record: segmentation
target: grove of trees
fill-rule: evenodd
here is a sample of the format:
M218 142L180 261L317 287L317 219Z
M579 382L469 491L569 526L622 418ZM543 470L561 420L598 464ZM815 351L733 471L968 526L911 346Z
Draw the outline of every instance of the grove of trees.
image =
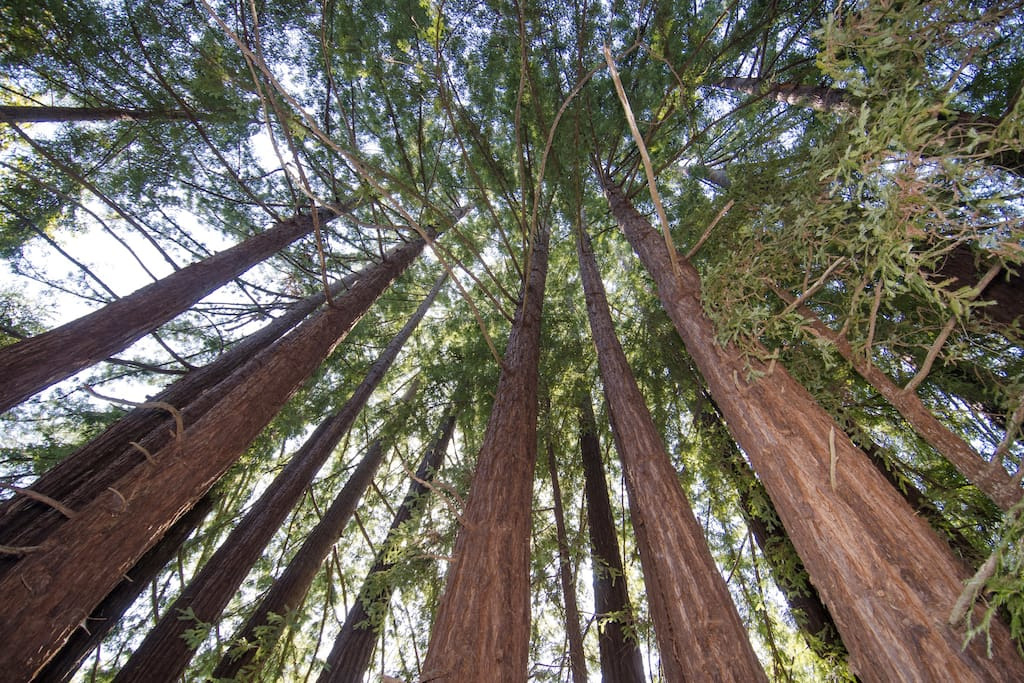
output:
M349 2L0 0L0 462L0 679L14 681L858 681L1024 681L1024 439L1024 4L1007 0L808 2L640 0L390 0Z

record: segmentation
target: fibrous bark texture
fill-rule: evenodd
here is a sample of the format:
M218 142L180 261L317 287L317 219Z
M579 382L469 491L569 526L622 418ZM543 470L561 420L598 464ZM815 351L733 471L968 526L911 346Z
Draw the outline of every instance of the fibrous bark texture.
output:
M153 456L153 462L122 477L108 492L92 501L52 535L46 547L22 558L0 581L0 603L12 606L0 630L0 642L6 643L0 654L0 669L15 680L28 679L51 658L71 633L117 583L122 575L216 482L296 390L351 329L374 301L423 249L423 241L417 240L394 250L382 264L373 267L336 305L323 310L234 373L232 389L194 425Z
M195 650L182 637L184 631L195 625L179 617L188 610L202 623L212 623L216 621L266 546L354 421L433 302L443 282L442 277L411 318L388 344L344 406L321 424L269 486L220 547L148 634L116 677L118 683L150 680L156 671L171 678L180 674L188 664ZM380 453L370 463L357 467L350 501L352 510L380 462Z
M616 336L597 265L584 235L578 235L577 248L587 307L606 398L610 410L615 443L623 465L630 504L630 512L644 573L646 591L659 647L661 665L667 681L706 680L744 682L767 681L727 587L711 555L701 529L679 483L677 475Z
M148 551L92 613L85 622L86 628L77 629L61 650L34 679L35 683L63 683L71 680L86 656L100 644L142 592L160 573L163 568L177 555L182 545L203 520L213 507L214 499L213 494L207 494L187 513L176 522L152 549Z
M437 613L421 675L423 681L518 683L526 679L530 620L529 583L532 482L536 451L537 392L540 326L548 259L548 229L537 230L518 310L511 331L496 394L447 575L445 591Z
M300 215L278 224L222 252L188 266L78 319L0 350L0 412L5 411L48 386L112 355L159 327L219 287L314 229L313 216ZM330 220L336 214L326 210L317 210L320 222Z
M91 441L74 452L45 473L30 487L32 491L48 496L75 510L91 501L129 471L146 462L141 449L151 453L163 448L171 439L177 427L175 420L167 410L155 404L165 404L178 409L185 424L191 424L221 398L229 384L219 384L246 362L284 335L325 301L325 294L320 292L294 304L287 312L237 343L208 365L191 371L152 398L149 406L135 408ZM37 546L66 519L51 507L27 497L18 496L0 504L0 544L15 546ZM352 275L333 287L336 296L357 281ZM0 575L14 563L8 558L0 558Z
M946 623L961 590L967 573L946 544L920 519L804 388L777 364L770 375L767 367L752 360L753 368L766 376L747 382L745 360L736 349L718 345L712 323L702 311L699 274L684 258L674 272L664 240L632 206L618 187L605 185L614 217L656 282L660 298L740 447L748 454L813 581L837 625L851 656L851 670L866 681L906 680L1011 681L1024 679L1024 666L1003 624L993 623L991 633L992 658L986 654L986 644L975 640L963 649L963 634Z
M720 412L711 397L704 394L702 398L703 408L697 415L697 423L702 431L723 438L719 449L721 469L727 480L731 481L737 492L741 512L754 540L771 569L776 584L785 598L796 623L809 646L818 656L827 661L837 658L846 659L847 653L834 622L798 558L794 561L796 551L778 520L773 506L762 485L725 428Z

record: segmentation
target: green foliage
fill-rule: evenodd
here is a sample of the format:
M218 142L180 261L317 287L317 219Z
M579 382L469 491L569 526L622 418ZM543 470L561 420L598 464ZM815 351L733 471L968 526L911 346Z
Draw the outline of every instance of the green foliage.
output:
M806 597L811 587L793 545L782 536L754 551L750 527L783 530L770 500L723 427L706 421L714 412L647 275L609 219L597 169L626 184L638 209L654 216L636 149L600 53L609 44L653 165L676 246L701 269L704 305L723 343L735 344L754 359L785 366L860 444L876 444L882 465L903 493L924 497L919 512L974 566L995 550L1001 559L968 632L978 636L1001 614L1022 641L1020 520L999 525L996 509L921 438L778 293L794 297L901 387L920 371L948 320L953 326L916 393L944 424L987 455L1002 443L1024 387L1021 325L996 321L986 295L945 272L950 259L967 251L980 277L997 264L1002 279L1022 268L1023 20L1008 2L832 3L702 2L527 3L405 0L308 3L107 2L0 2L0 98L4 102L146 109L155 119L21 126L35 147L0 123L0 251L18 283L0 290L0 347L45 329L60 294L96 299L87 275L52 266L52 246L72 236L117 235L117 265L96 265L101 277L122 293L119 276L140 261L156 278L317 204L358 199L343 215L216 293L158 331L166 349L150 339L124 352L149 367L102 366L87 375L133 395L152 395L169 380L151 366L203 365L301 296L376 259L419 227L445 226L436 250L394 284L220 481L218 510L154 584L152 604L138 603L98 656L97 680L124 663L134 628L178 592L312 428L345 400L446 263L456 276L353 428L216 624L190 623L186 639L200 651L186 678L201 679L223 654L255 646L259 664L242 679L299 680L314 675L339 621L356 599L370 607L369 626L387 633L378 661L411 681L418 672L493 400L531 236L542 223L553 233L542 335L540 445L532 543L532 679L562 681L565 647L545 446L555 453L567 518L570 558L586 615L589 565L576 430L577 401L600 387L576 270L574 234L582 225L592 236L620 339L655 422L770 676L780 680L847 680L844 654L826 634L806 634L785 593ZM300 610L275 620L252 646L225 640L286 564L373 438L390 445L389 457ZM78 398L77 379L2 417L10 441L0 453L3 481L28 482L122 413ZM422 512L386 546L397 566L361 587L423 444L451 401L463 407L445 467ZM618 464L611 460L609 474L635 612L627 624L658 680L657 650ZM843 104L826 111L725 90L716 82L735 76L835 89ZM588 666L597 671L596 633L614 614L584 626ZM1022 447L1011 438L1004 452L1007 468L1020 466ZM415 377L422 388L406 406L397 401ZM598 409L602 443L612 443L607 415ZM368 598L393 586L391 606Z

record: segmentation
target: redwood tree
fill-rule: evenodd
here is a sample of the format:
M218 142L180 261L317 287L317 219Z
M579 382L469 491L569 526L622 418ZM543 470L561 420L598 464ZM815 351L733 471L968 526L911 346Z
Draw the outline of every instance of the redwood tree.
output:
M180 617L186 612L203 624L216 621L274 534L348 431L393 362L434 301L444 281L442 276L403 327L388 344L344 405L321 424L277 476L198 574L164 614L116 677L118 681L147 680L156 672L166 675L178 675L187 665L195 649L181 636L193 625ZM344 491L345 504L353 508L381 462L381 454L378 448L366 456L351 476L352 486Z
M529 585L529 550L533 472L536 455L537 390L540 328L547 272L549 231L545 225L537 227L528 261L530 268L523 285L483 443L478 454L470 492L447 573L445 591L435 618L422 674L423 680L519 682L526 676L530 618Z
M588 392L581 398L579 406L579 444L585 481L588 527L591 549L595 611L601 625L598 638L602 680L611 683L638 683L645 680L642 659L635 632L636 628L621 557L597 432L597 428Z
M982 643L973 641L963 648L963 634L946 622L961 592L967 569L951 554L948 546L914 512L811 396L778 364L769 375L767 366L751 361L766 376L748 382L745 360L733 346L721 346L701 305L699 277L692 265L680 256L674 268L664 241L630 203L620 188L608 182L605 187L613 216L658 286L658 295L738 443L750 457L818 591L835 620L850 655L851 671L866 679L933 677L963 680L1014 680L1024 674L1024 665L1002 624L992 623L991 659Z
M238 342L208 364L192 371L157 394L146 405L135 408L96 437L72 453L38 478L29 488L33 492L56 500L73 510L93 500L126 473L145 462L141 449L152 454L170 441L177 429L176 419L166 408L177 408L184 422L193 423L230 388L230 383L221 383L253 356L269 346L298 324L325 301L325 293L318 292L294 304L287 312ZM38 500L22 495L0 503L0 543L12 546L36 546L66 519L60 512ZM335 296L357 281L355 276L349 276L333 287ZM9 562L0 560L0 570L7 570Z
M381 294L421 251L425 243L418 239L394 250L382 264L375 266L333 307L327 308L238 370L231 390L197 422L153 456L153 464L123 476L109 492L85 506L53 535L50 546L22 558L0 581L0 600L19 606L0 630L6 648L0 655L4 670L15 678L29 678L49 660L80 623L147 549L220 478L230 465Z
M455 425L456 415L454 411L441 424L437 438L425 454L411 482L407 493L394 517L381 547L357 597L340 630L318 681L322 683L361 682L367 670L374 648L382 630L381 619L390 602L394 584L388 573L397 563L396 558L401 530L423 506L431 481L443 462ZM225 658L214 672L214 677L234 676L251 656L252 650L247 650L235 661ZM254 623L252 617L243 631L243 636L250 637Z
M622 460L630 502L630 512L644 570L645 584L659 645L662 669L670 680L767 681L766 676L752 648L745 629L723 579L707 547L701 528L676 478L676 474L617 339L597 265L585 234L578 234L577 249L588 314L610 412L616 447Z
M119 351L182 312L211 292L298 239L312 232L317 223L325 223L345 209L340 206L336 209L317 209L317 216L297 215L204 260L194 263L72 322L4 348L0 352L0 376L4 377L0 390L0 412L5 411L52 384Z

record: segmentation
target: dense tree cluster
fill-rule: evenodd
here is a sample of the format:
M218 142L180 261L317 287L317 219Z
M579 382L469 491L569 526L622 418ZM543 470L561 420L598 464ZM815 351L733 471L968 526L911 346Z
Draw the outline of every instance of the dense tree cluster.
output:
M5 680L492 681L1024 680L1024 502L1024 281L1024 10L1012 1L822 3L540 0L298 2L0 0L0 378L0 670Z

